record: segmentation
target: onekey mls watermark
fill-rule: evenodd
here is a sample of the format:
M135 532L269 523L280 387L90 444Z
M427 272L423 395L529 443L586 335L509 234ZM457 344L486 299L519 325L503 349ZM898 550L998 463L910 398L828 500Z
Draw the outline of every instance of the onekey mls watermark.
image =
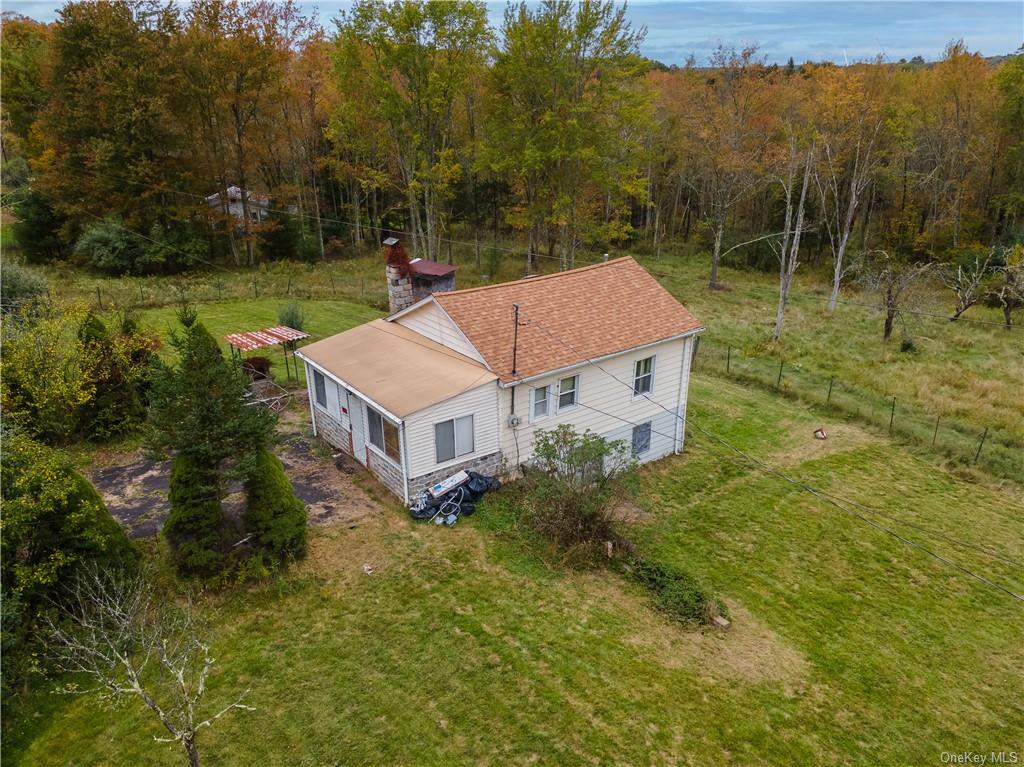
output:
M955 752L943 751L940 756L942 764L977 765L1015 765L1021 763L1021 756L1019 752L1013 751L991 751L987 752L965 751Z

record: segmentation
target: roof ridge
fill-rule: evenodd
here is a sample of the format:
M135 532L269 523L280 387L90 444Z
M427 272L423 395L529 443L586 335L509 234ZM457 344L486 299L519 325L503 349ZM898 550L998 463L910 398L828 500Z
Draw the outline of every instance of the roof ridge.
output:
M605 267L629 261L643 268L632 256L626 255L608 261L588 265L565 271L556 272L549 274L531 276L510 281L478 286L451 291L441 291L430 294L433 297L442 297L483 291L506 287L520 283L533 283Z

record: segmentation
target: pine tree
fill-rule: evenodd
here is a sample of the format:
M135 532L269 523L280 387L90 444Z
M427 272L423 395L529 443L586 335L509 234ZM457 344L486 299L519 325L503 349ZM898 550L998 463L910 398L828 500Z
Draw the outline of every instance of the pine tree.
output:
M307 518L305 505L295 495L280 460L268 451L263 451L257 457L255 469L245 483L246 507L244 522L246 532L254 536L253 543L264 560L269 563L286 561L292 558L299 558L305 555L306 547Z

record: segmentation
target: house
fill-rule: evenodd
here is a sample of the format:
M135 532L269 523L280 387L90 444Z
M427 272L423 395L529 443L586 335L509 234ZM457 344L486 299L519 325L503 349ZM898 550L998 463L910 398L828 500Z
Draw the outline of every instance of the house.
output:
M244 220L243 195L248 193L249 213L250 220L257 223L266 219L269 212L269 198L265 195L259 195L246 192L237 186L229 186L226 190L226 203L222 201L225 194L219 191L205 198L209 207L229 214L239 221Z
M305 362L314 434L354 457L406 502L428 486L462 469L509 475L531 460L534 432L566 424L631 444L638 461L645 462L682 450L689 374L695 338L704 327L637 262L627 257L565 272L470 289L436 292L403 306L414 274L387 263L388 289L398 306L392 314L301 348L297 354Z

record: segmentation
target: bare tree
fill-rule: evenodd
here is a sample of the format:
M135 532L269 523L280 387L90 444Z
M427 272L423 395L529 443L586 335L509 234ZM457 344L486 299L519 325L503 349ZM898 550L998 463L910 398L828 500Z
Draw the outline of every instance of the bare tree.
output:
M992 272L992 260L995 253L994 248L985 257L975 256L973 263L965 265L949 266L940 271L940 278L945 286L954 291L956 298L956 308L949 320L955 321L968 309L980 301L983 296L983 286L986 279Z
M1008 330L1012 328L1013 313L1024 308L1024 264L1018 263L1016 264L1008 264L1000 269L1003 276L1003 282L993 292L993 296L1002 309L1004 316L1005 326Z
M890 339L895 320L903 308L910 303L921 280L932 271L932 263L916 263L893 256L881 249L865 253L858 266L860 281L868 291L874 293L878 296L881 308L885 313L884 340Z
M786 176L779 179L784 191L785 208L785 220L783 236L780 242L771 241L771 245L780 264L779 280L779 298L773 340L778 341L781 335L786 305L795 272L799 264L799 247L804 225L806 198L815 157L815 146L813 140L808 149L804 163L804 173L798 201L794 201L795 181L800 162L796 136L790 133L789 146L789 159Z
M200 766L196 735L233 709L256 710L242 703L248 689L229 704L207 716L200 712L208 678L214 664L207 644L197 637L192 604L179 608L160 600L144 576L102 571L94 565L74 580L59 608L59 619L46 619L54 655L61 671L89 676L97 685L86 690L70 684L62 691L77 694L95 693L108 702L137 696L158 719L171 737L155 738L159 742L179 743L192 767Z

